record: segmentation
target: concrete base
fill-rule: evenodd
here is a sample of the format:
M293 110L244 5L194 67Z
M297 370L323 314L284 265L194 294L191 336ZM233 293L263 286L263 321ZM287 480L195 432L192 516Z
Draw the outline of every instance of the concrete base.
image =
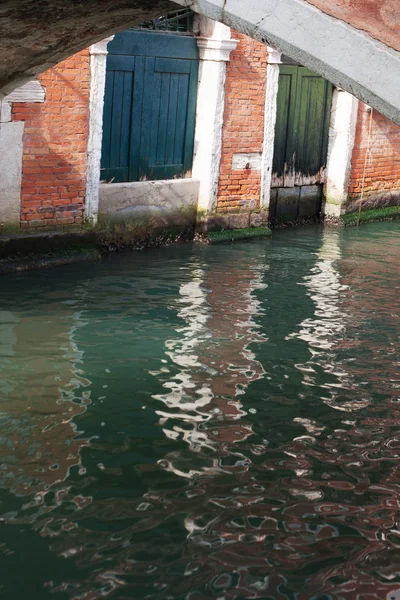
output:
M138 212L142 215L144 213L153 214L178 211L187 208L197 206L200 182L194 179L175 179L177 180L149 181L127 183L101 184L99 191L99 212L103 214L133 215Z

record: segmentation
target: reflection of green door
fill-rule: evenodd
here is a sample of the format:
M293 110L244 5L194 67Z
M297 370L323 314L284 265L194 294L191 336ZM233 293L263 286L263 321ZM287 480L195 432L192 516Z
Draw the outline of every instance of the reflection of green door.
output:
M134 31L126 31L116 35L108 47L105 101L103 124L103 140L101 170L101 180L119 182L164 179L189 176L192 168L198 69L198 51L196 41L193 37Z
M303 66L281 65L280 71L277 114L272 181L272 199L270 212L272 220L281 221L292 221L298 218L309 218L317 216L320 212L322 197L322 185L324 181L327 152L329 123L332 92L332 84Z

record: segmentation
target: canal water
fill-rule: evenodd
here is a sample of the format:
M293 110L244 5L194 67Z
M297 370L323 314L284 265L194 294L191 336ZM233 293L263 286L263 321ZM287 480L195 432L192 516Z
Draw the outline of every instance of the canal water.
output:
M103 262L1 277L0 284L0 596L11 600L177 599L360 600L400 599L400 225L385 222L348 230L325 230L316 227L274 232L273 239L217 246L184 245L109 258Z

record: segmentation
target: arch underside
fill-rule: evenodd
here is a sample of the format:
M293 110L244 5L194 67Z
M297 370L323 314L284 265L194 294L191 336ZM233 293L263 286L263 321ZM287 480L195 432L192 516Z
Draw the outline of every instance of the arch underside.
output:
M334 9L344 0L332 2L331 14L324 13L316 6L321 0L313 0L314 4L301 0L180 0L173 2L162 0L3 0L0 7L0 89L3 96L68 56L116 32L184 6L190 7L196 12L222 22L283 52L372 106L392 120L400 124L400 52L396 50L393 36L386 35L384 27L376 26L376 14L370 13L376 29L368 29L368 10L365 14L363 30L355 28L345 20L349 14L339 14L337 19ZM383 0L385 5L394 0Z

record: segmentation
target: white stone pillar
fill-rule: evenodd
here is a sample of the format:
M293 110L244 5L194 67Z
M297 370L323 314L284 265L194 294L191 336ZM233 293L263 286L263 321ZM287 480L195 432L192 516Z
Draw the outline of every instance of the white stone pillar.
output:
M200 30L204 37L199 37L198 42L200 62L199 67L199 79L197 103L194 156L192 176L200 181L198 209L203 212L210 213L215 211L216 206L220 168L225 97L226 64L229 59L231 51L237 47L238 41L230 38L230 28L220 23L202 18L200 22Z
M97 220L99 197L100 171L102 142L104 98L106 73L107 45L114 37L114 35L91 46L90 51L90 94L89 117L88 160L85 205L85 219L94 224Z
M267 72L264 125L264 135L262 159L261 174L261 184L260 209L268 209L270 202L270 194L272 178L272 171L275 137L275 130L277 111L277 100L279 85L279 66L281 63L281 53L268 46L268 57Z
M336 88L333 93L329 137L325 188L324 193L325 197L324 214L329 217L339 218L343 214L348 195L348 191L351 169L352 154L354 145L358 111L358 100L349 93Z

